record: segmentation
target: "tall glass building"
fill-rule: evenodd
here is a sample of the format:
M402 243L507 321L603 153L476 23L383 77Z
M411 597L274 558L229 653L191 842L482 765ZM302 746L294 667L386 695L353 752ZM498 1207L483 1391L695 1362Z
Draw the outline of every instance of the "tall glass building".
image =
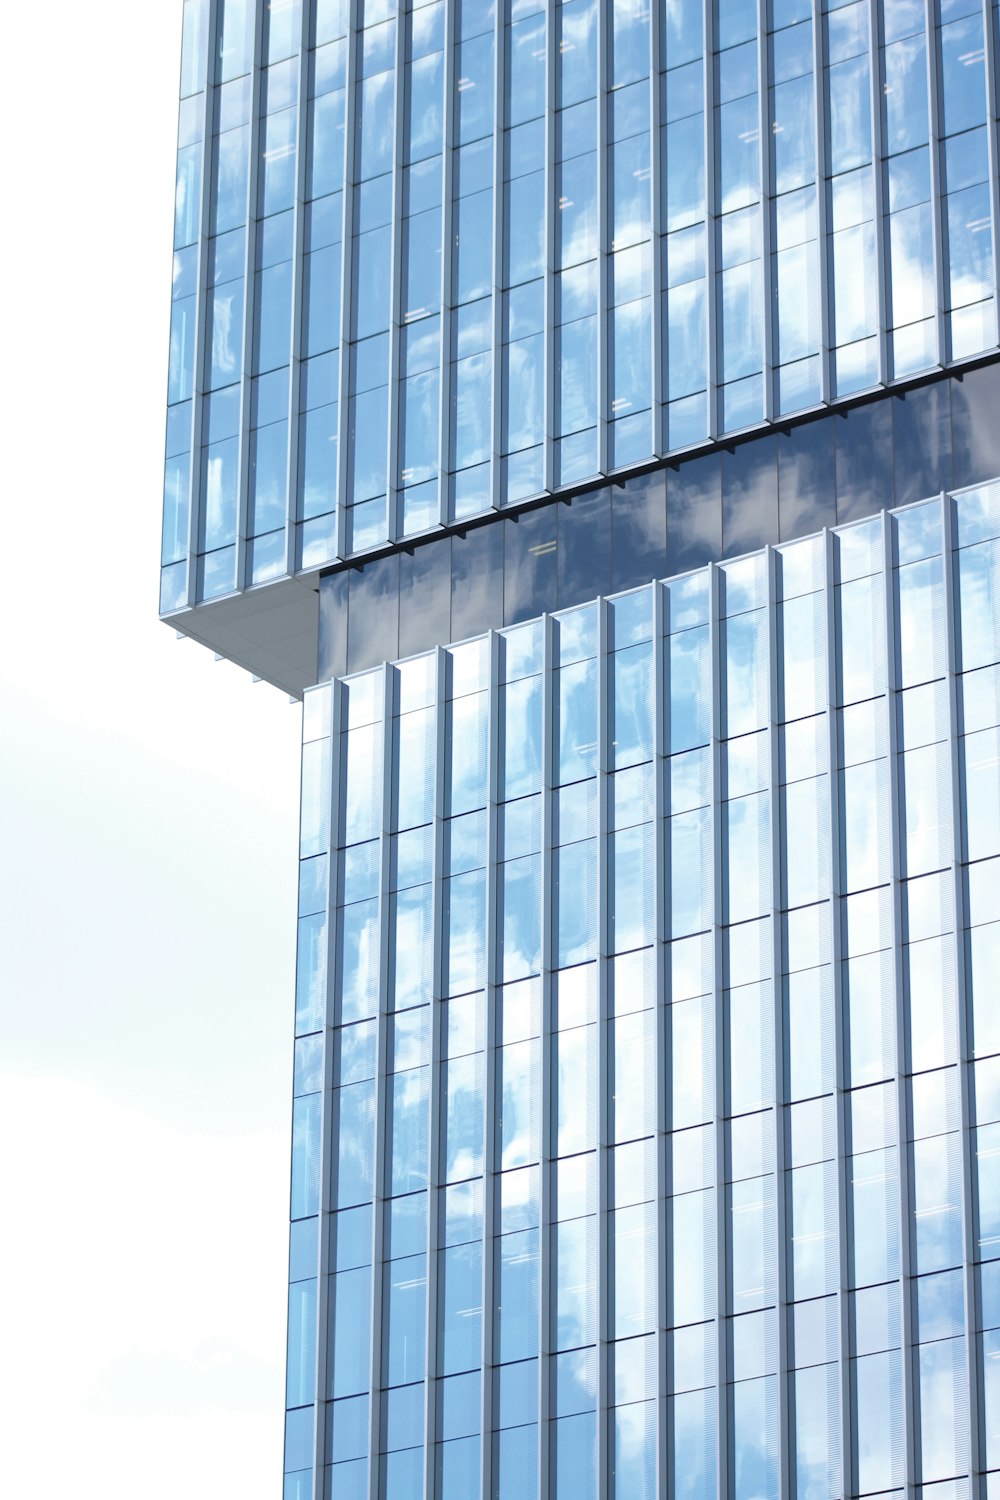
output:
M1000 9L983 0L185 0L160 605L170 625L304 701L284 1500L1000 1500Z

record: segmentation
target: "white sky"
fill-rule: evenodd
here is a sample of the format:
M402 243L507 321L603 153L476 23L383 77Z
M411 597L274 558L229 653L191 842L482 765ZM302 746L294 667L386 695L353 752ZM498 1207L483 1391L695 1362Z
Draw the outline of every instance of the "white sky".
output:
M299 715L283 697L156 622L174 150L181 0L51 0L4 10L4 228L0 243L3 481L0 505L0 1495L83 1500L273 1500L280 1492Z

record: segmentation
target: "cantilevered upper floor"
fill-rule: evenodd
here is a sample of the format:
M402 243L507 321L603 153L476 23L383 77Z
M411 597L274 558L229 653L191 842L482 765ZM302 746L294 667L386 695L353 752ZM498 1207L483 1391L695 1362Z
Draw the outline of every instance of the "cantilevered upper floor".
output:
M316 676L318 576L572 494L710 453L762 429L785 433L805 416L977 361L997 350L998 224L998 7L989 0L933 0L914 6L739 0L438 0L417 7L375 0L185 0L160 608L176 627L296 694Z

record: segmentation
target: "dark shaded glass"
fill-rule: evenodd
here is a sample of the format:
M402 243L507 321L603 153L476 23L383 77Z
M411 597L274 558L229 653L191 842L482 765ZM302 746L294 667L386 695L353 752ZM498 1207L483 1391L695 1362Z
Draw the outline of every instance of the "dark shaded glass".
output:
M319 680L519 621L690 570L710 560L814 533L822 528L869 515L890 504L907 504L948 488L976 483L1000 473L1000 362L882 398L846 412L834 412L729 448L607 485L516 515L510 515L323 579L320 588Z
M831 417L825 416L777 434L779 529L780 540L785 541L809 534L836 523L836 502L833 429Z
M953 486L959 488L996 477L1000 470L1000 363L994 363L976 370L964 372L951 382L951 414L952 418Z
M448 641L450 637L451 605L451 548L447 540L416 548L411 555L404 551L400 556L399 638L401 651L408 655Z
M576 497L569 503L560 503L553 507L557 524L558 544L556 553L558 580L558 604L560 608L582 603L610 591L611 502L609 489L603 488ZM551 601L545 608L553 608Z
M721 457L717 454L704 455L667 472L667 575L685 572L720 557L722 546Z
M666 574L666 471L660 470L632 479L624 485L611 487L611 593L635 587Z
M893 503L892 462L892 414L889 402L883 399L833 417L836 463L837 524L874 514Z
M350 575L348 638L348 671L353 672L384 660L392 660L399 655L399 556L391 556L369 563Z
M730 556L759 548L778 539L778 486L776 437L769 433L722 452L722 535L723 555Z
M951 440L949 391L947 382L937 383L894 395L891 400L894 446L894 502L897 506L915 502L951 486Z
M557 525L554 505L508 518L503 521L504 539L504 625L510 625L532 618L553 607L556 599L557 573Z
M342 571L320 578L317 682L333 677L347 672L347 649L349 573Z
M451 640L459 641L503 624L503 530L499 523L491 523L451 537Z

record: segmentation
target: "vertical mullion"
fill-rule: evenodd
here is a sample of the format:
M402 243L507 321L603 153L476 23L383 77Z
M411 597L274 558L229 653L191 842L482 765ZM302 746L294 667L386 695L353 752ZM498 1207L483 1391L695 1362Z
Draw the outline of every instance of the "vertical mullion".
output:
M789 1448L791 1429L788 1392L789 1376L787 1316L787 1236L785 1146L784 1012L781 971L782 939L781 841L780 754L781 690L777 617L777 555L770 545L765 550L767 582L768 666L768 723L769 745L771 887L770 911L772 950L772 1001L774 1044L774 1167L775 1181L777 1366L778 1498L784 1500L790 1495Z
M665 670L665 602L663 585L654 580L652 592L654 738L653 743L654 801L654 877L656 1068L656 1183L655 1198L656 1276L656 1495L668 1494L670 1465L667 1399L669 1289L667 1259L668 1233L667 1216L670 1175L667 1101L670 1075L670 1052L668 1023L669 985L667 907L669 886L667 876L667 762Z
M876 267L876 289L878 309L877 332L877 383L883 387L888 381L887 337L886 264L884 230L884 213L885 195L883 157L881 57L880 49L879 20L880 7L873 3L869 9L870 84L873 204L873 223Z
M607 473L611 459L609 452L608 416L610 393L608 258L611 239L608 218L608 116L610 83L609 4L600 2L597 7L597 47L596 51L597 101L597 233L598 307L597 348L597 468L599 473Z
M767 0L757 0L758 71L757 75L759 132L758 153L760 180L760 210L763 316L762 383L762 417L770 423L775 411L774 386L774 299L771 292L772 278L772 225L771 120L768 55L769 45Z
M726 1032L723 951L723 920L724 866L722 788L722 709L720 595L720 574L716 564L709 564L709 618L712 685L712 724L711 735L713 835L713 948L715 1103L717 1410L716 1415L716 1500L729 1500L728 1453L728 1339L726 1169L725 1134L726 1130L725 1061Z
M824 531L827 676L827 744L830 805L830 924L831 1000L834 1024L835 1112L838 1212L838 1287L837 1291L839 1428L841 1486L845 1494L853 1492L850 1357L850 1326L847 1157L848 1149L844 998L842 925L841 810L837 716L836 597L832 532Z
M935 0L924 0L929 116L929 149L931 204L933 234L935 301L935 362L939 367L947 363L948 355L944 311L945 294L944 271L943 212L941 157L941 109L938 60L939 48L939 35Z
M495 0L494 57L494 112L493 133L494 163L492 271L493 295L492 317L491 444L490 504L494 510L503 503L503 334L504 322L503 311L505 212L505 194L506 40L507 0Z
M394 738L393 708L396 670L388 663L382 663L382 803L380 824L379 955L378 1002L376 1030L376 1080L375 1157L372 1212L371 1355L368 1472L368 1500L379 1500L380 1456L380 1423L382 1372L382 1322L384 1266L384 1199L386 1154L386 1084L388 1041L388 983L390 948L390 891L392 796L392 773Z
M813 39L813 104L815 115L815 138L816 150L815 165L817 220L816 228L818 249L820 354L820 399L825 406L831 399L831 364L830 289L828 246L829 222L828 199L828 168L825 69L826 49L825 44L822 0L813 0L812 11Z
M410 6L400 2L397 7L396 24L393 108L394 112L394 141L391 192L392 210L391 239L389 346L388 386L386 504L386 535L389 541L397 540L400 530L398 486L399 474L400 341L402 337L401 314L403 160L406 96L410 81L406 66L406 40Z
M438 434L439 476L438 520L443 526L450 518L451 388L451 321L454 221L453 195L454 187L454 151L457 77L456 58L456 25L457 5L446 3L444 17L444 96L443 103L441 277L440 282L439 425Z
M552 1237L551 1228L552 1182L552 1074L554 1049L552 1039L552 996L554 959L553 924L554 853L552 847L554 801L552 772L554 745L555 637L555 623L550 615L543 615L541 839L541 950L540 1115L541 1125L540 1158L539 1301L538 1416L538 1495L547 1496L550 1467L550 1362Z
M495 1166L498 1051L496 1047L497 978L500 956L497 937L499 914L498 889L498 814L500 722L500 636L492 629L488 636L489 666L487 865L484 1117L483 1186L483 1225L482 1360L480 1483L482 1497L493 1495L492 1433L493 1421L494 1272Z
M355 198L355 141L358 105L358 56L361 40L358 23L363 17L363 0L348 0L347 50L345 96L344 162L342 198L341 265L341 296L338 362L338 437L337 452L335 554L339 559L347 556L348 546L346 516L349 446L350 361L353 300L352 291L353 279Z
M661 176L663 155L661 144L661 83L660 64L661 42L661 11L659 3L652 3L650 10L650 111L651 307L651 365L652 453L660 457L666 450L663 416L663 324L662 209Z
M218 33L220 9L218 0L209 0L207 25L206 62L202 116L201 198L197 247L197 271L194 326L195 345L193 358L191 444L189 463L189 497L186 604L189 609L197 603L198 590L199 524L203 497L201 482L202 469L201 456L205 403L207 399L205 386L206 324L210 302L207 283L208 277L211 220L216 80L219 38Z
M597 852L596 865L597 893L598 1073L597 1168L597 1291L598 1313L597 1342L597 1497L606 1496L610 1486L610 1466L614 1451L611 1439L611 1413L609 1363L611 1351L611 1318L609 1276L612 1269L609 1248L611 1224L609 1209L609 1161L611 1126L609 1104L612 1059L610 1043L609 986L609 848L608 820L609 704L608 609L605 599L597 599Z
M334 1066L336 1007L336 954L338 950L339 909L337 899L340 854L341 740L344 699L343 683L335 679L331 684L330 727L331 762L330 821L326 919L327 983L326 992L321 1131L319 1232L317 1278L317 1317L313 1500L323 1500L326 1441L325 1420L329 1349L328 1328L330 1276L332 1272L333 1214L336 1205L333 1195L334 1138L333 1134L335 1073Z
M992 227L992 247L994 314L994 330L1000 335L1000 62L994 8L990 0L983 0L983 16L987 106L987 141Z
M447 724L447 653L439 644L435 650L436 705L435 710L435 764L432 885L432 987L430 999L430 1027L428 1157L426 1269L427 1298L425 1344L425 1494L429 1500L434 1496L436 1444L436 1392L438 1369L438 1305L440 1134L442 1078L442 1015L445 989L444 958L444 908Z
M715 88L715 55L714 0L704 0L704 144L706 264L707 412L707 437L714 440L719 433L718 346L716 283L717 250L716 237Z
M915 1493L916 1477L912 1359L914 1347L911 1296L911 1222L910 1155L907 1106L906 1001L904 985L902 901L900 874L900 827L896 661L896 617L891 518L888 512L882 511L882 558L884 589L887 740L890 831L891 931L894 972L895 1013L896 1111L899 1195L901 1364L905 1464L904 1487L907 1498Z
M958 697L958 660L954 540L950 498L941 494L943 589L946 631L952 833L952 867L959 1051L957 1060L959 1095L962 1169L962 1219L966 1368L969 1397L970 1443L968 1457L970 1480L972 1484L980 1464L979 1418L980 1404L975 1278L976 1238L974 1211L974 1163L972 1159L972 1131L970 1022L965 957L965 909L962 852L961 760L959 735L961 727Z
M240 398L240 450L237 507L235 588L241 592L246 585L247 539L249 508L250 437L252 376L256 315L257 214L259 181L262 167L260 148L262 134L261 107L264 60L263 54L265 6L258 6L256 10L251 88L244 277L244 309L242 339L242 364Z
M309 138L309 96L311 25L311 6L307 3L302 6L298 83L296 183L293 211L292 304L289 369L288 448L286 479L285 572L291 575L297 569L296 532L301 379L303 300L306 244L305 227Z
M544 363L543 399L544 403L543 444L543 490L552 492L557 482L554 458L556 415L555 371L556 367L555 334L555 211L554 204L556 187L555 148L555 125L557 98L557 60L560 55L558 48L557 0L546 0L546 76L545 137L544 311L543 315Z

